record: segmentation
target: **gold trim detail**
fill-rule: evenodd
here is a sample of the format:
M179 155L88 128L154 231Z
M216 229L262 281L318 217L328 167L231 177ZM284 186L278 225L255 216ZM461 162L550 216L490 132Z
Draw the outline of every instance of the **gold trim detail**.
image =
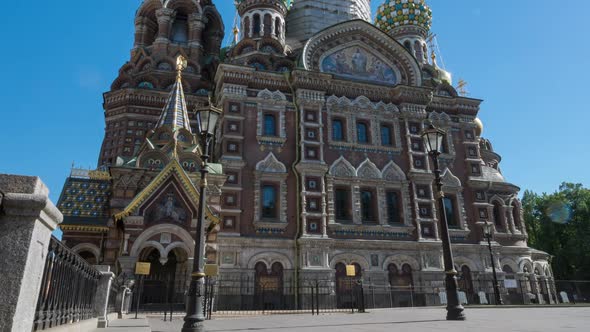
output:
M176 159L172 159L170 163L156 176L148 186L141 191L123 211L114 215L115 221L120 221L129 216L147 200L168 178L176 174L179 181L195 204L199 201L200 194L193 184L191 180L180 164ZM219 218L213 214L207 206L206 213L207 218L216 224L220 223Z
M74 231L93 232L108 232L109 228L104 226L96 226L76 225L62 225L58 226L63 230L68 231Z

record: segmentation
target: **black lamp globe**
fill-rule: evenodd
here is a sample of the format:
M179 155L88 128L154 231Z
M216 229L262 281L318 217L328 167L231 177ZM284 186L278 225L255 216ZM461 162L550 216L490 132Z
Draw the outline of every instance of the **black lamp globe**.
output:
M430 154L436 154L438 155L442 153L443 145L443 140L446 134L443 130L436 128L431 124L429 124L428 128L424 130L421 134L422 138L423 138L426 150Z
M205 136L209 137L214 135L216 126L219 119L221 115L221 111L218 109L213 107L209 107L197 111L197 120L199 133L201 136Z

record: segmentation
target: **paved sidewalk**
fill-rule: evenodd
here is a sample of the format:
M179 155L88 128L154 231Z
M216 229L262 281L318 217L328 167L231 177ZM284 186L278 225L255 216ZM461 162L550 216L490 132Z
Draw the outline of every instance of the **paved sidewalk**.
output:
M444 308L413 308L373 310L369 313L363 314L329 314L317 316L305 315L287 315L263 316L240 318L220 318L206 322L206 332L215 332L265 331L306 332L389 332L393 330L419 332L446 331L467 331L490 332L506 331L525 332L586 331L590 325L590 307L581 307L513 308L470 308L466 309L467 321L461 322L449 322L444 319L446 313ZM162 318L148 318L153 332L177 332L181 330L183 319L176 318L171 322L164 322Z
M148 320L144 317L138 317L138 319L134 319L134 315L129 315L124 319L116 319L109 322L109 327L104 329L96 329L91 332L151 332L152 330L149 325Z

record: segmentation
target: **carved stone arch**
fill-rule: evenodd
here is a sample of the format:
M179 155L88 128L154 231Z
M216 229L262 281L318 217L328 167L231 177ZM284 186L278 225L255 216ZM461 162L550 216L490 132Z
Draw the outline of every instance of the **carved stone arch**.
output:
M518 271L523 272L525 272L525 267L529 268L528 269L528 273L532 273L534 272L533 267L533 262L530 258L526 257L522 258L521 258L518 263L519 268Z
M246 64L250 66L255 63L260 63L264 65L264 70L269 70L272 68L272 64L269 58L266 56L260 54L256 55L252 55L248 60Z
M285 165L277 159L273 152L270 152L267 157L256 164L256 171L260 172L269 173L287 173L287 169Z
M500 267L502 270L504 266L509 266L515 274L521 270L519 267L519 266L515 260L511 258L502 258L500 261L501 266Z
M370 271L370 266L367 260L364 256L358 254L348 253L341 253L343 254L338 254L333 257L330 261L330 268L335 270L337 263L343 263L349 265L356 263L360 265L363 271Z
M278 90L273 92L267 89L264 89L258 93L257 98L267 100L272 99L270 100L281 101L286 101L286 96Z
M168 254L173 250L179 248L184 250L187 255L188 256L191 251L191 250L187 245L186 243L182 242L174 242L170 244L165 248L164 253L165 255L161 257L168 257Z
M186 253L191 257L195 256L194 255L194 240L192 235L185 229L177 225L171 224L159 224L151 227L145 230L137 237L132 246L130 252L130 256L134 257L138 257L146 243L155 241L149 241L149 239L156 235L163 233L170 233L175 235L181 239L184 244L190 250ZM160 250L161 254L166 252L164 248L158 243L161 248L157 248Z
M460 179L453 174L450 170L450 169L446 168L441 177L442 178L443 186L445 186L449 188L461 188L462 185Z
M402 181L406 181L407 179L406 175L400 167L392 160L383 168L382 175L383 179L387 181L393 181L391 182Z
M142 168L145 166L147 161L151 159L157 160L161 160L161 168L165 167L169 162L169 159L167 155L162 152L158 150L151 150L143 153L138 157L136 166Z
M115 79L111 86L111 91L113 91L129 87L135 87L136 85L134 79L130 76L126 74L121 74L120 76Z
M289 71L293 70L294 66L293 62L289 60L283 59L281 60L277 60L279 61L275 62L274 67L273 69L276 71L280 71L281 68L285 67L289 69Z
M262 49L266 46L270 46L274 49L275 49L278 54L283 53L283 45L277 40L273 38L264 38L259 42L259 46L258 50L262 51Z
M458 97L458 94L456 90L452 85L445 81L443 83L438 86L437 87L434 92L434 94L438 96L449 97Z
M504 207L506 202L505 201L503 198L497 195L493 195L489 200L489 203L492 204L495 202L499 203L502 207Z
M160 259L166 259L167 255L165 249L162 244L156 241L151 240L153 241L146 241L144 242L139 246L137 254L138 260L143 260L146 258L141 256L145 249L150 248L154 249L158 251L160 256Z
M329 174L335 177L345 177L352 178L356 176L356 170L348 160L342 156L336 160L332 165L329 170Z
M256 48L257 44L255 40L250 39L246 38L248 39L244 39L237 44L232 51L232 56L242 55L244 49L248 47L252 48L251 49L250 52L252 52L256 51Z
M332 106L333 105L338 104L339 100L338 96L332 95L326 99L326 105Z
M381 179L382 177L381 171L377 168L377 167L371 160L367 158L365 161L360 164L356 171L356 175L358 178L373 179Z
M466 265L472 272L483 271L485 270L481 264L477 264L475 261L464 256L457 256L455 259L455 265L457 265L460 270L461 266Z
M402 45L386 33L367 22L362 20L351 20L330 27L321 31L308 40L303 49L302 56L303 65L305 69L310 70L319 71L321 63L326 54L349 47L356 46L369 50L382 61L398 72L397 84L417 86L422 86L422 75L420 65L414 56ZM331 48L325 45L339 45ZM374 51L379 49L379 53Z
M202 8L199 0L164 0L164 7L176 10L183 10L187 12L184 14L196 13L194 12L201 13L202 13Z
M537 275L544 276L545 274L545 270L544 265L537 261L536 260L533 264L533 274L535 271L539 271L539 274Z
M154 60L150 57L146 57L138 61L135 67L137 73L140 73L148 70L154 68L155 64ZM152 78L156 79L155 77ZM149 65L149 69L148 67Z
M374 110L376 108L374 104L372 103L370 99L365 96L361 95L351 102L352 107L357 107L363 109L370 109Z
M145 0L141 5L137 11L136 17L149 17L153 16L155 19L155 11L161 8L163 8L163 5L162 0Z
M404 264L410 265L413 271L420 271L420 266L419 262L415 258L408 255L402 254L395 254L397 255L388 256L384 261L382 268L385 271L387 271L389 264L393 263L401 270Z
M99 247L94 244L90 243L81 243L70 249L77 254L78 254L84 251L87 251L93 254L98 265L100 256L101 256Z
M267 270L271 268L272 264L278 262L282 264L285 270L293 269L293 263L291 259L286 255L282 253L278 252L263 252L255 255L250 258L247 263L247 269L253 269L257 262L263 262L267 265Z

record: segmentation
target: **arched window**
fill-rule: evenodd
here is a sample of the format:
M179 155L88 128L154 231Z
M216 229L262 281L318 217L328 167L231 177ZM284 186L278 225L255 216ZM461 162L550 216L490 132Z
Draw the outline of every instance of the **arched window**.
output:
M253 17L253 37L257 37L260 36L261 23L261 19L259 14L255 14Z
M79 252L78 255L88 262L90 265L94 265L98 264L97 258L95 257L94 253L93 253L89 251L86 250Z
M454 197L448 195L443 198L443 199L445 210L447 221L449 228L459 228L458 216L457 213L455 205L455 201Z
M188 43L188 26L187 17L178 15L174 21L171 32L171 40L173 43L184 44Z
M344 141L344 125L342 120L338 119L333 119L332 122L332 139L335 141Z
M273 30L272 27L272 18L270 14L265 14L264 17L264 36L269 38Z
M411 44L409 40L406 40L404 43L404 47L410 52L412 52L412 49Z
M361 211L362 221L370 223L377 221L375 212L376 210L376 198L373 190L369 189L361 189L360 195L361 199Z
M515 226L518 230L523 231L524 231L521 218L520 217L520 209L518 205L514 201L512 204L512 213Z
M497 231L504 231L504 225L503 227L502 217L501 206L497 201L493 203L493 218L495 226Z
M274 31L275 35L277 38L281 38L281 23L280 18L277 17L275 20Z
M365 144L366 144L370 143L369 138L369 134L368 125L364 122L357 122L357 139L358 143Z
M247 16L244 18L242 30L243 32L243 37L246 38L250 37L250 18L251 17Z
M392 130L390 126L386 125L382 125L381 128L381 144L384 146L391 146L393 145L392 134Z
M416 57L419 61L422 61L424 59L422 45L418 42L420 41L416 41L414 45L414 46Z
M463 265L460 270L459 281L459 289L467 294L473 294L474 292L473 281L471 272L470 268L466 265Z
M276 136L276 131L277 133L276 126L276 119L275 115L271 114L265 114L264 117L264 136Z
M277 205L277 197L278 199L277 190L277 186L268 184L270 185L264 185L262 189L262 217L265 218L273 219L277 218L277 214L278 210Z

